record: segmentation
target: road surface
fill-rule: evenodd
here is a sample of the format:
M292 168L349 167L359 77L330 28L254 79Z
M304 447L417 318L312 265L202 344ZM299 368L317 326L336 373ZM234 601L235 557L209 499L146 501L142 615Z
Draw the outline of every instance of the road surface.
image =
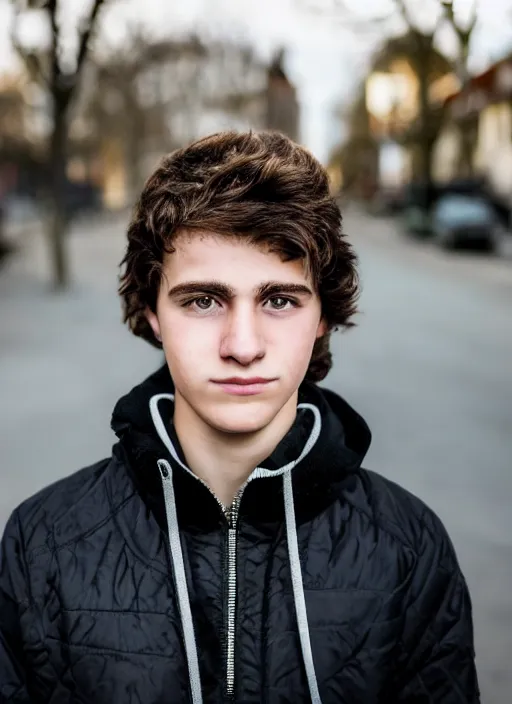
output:
M360 255L363 290L359 328L337 337L335 347L335 370L327 381L346 396L367 419L373 431L373 442L366 464L415 492L439 514L449 531L472 592L478 664L483 704L509 704L512 700L512 669L509 662L512 649L512 273L511 242L506 242L505 257L498 259L484 255L446 254L425 243L414 242L401 235L393 223L349 212L344 226Z
M512 593L512 259L481 256L449 255L402 237L393 223L348 210L344 227L360 255L364 289L357 329L333 338L335 367L325 382L343 395L366 417L374 434L367 464L417 494L439 514L451 534L473 597L478 665L484 704L510 704L512 693ZM70 239L76 280L70 294L59 298L46 292L44 249L35 235L27 254L0 272L0 528L15 505L44 485L109 453L112 437L109 428L110 413L118 396L158 366L161 356L144 343L131 337L121 324L116 293L115 266L121 257L123 242L123 221L79 226Z

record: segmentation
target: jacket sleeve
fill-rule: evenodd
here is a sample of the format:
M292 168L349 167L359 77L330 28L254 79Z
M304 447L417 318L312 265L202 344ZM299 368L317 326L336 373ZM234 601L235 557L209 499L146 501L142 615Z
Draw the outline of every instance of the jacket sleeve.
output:
M21 623L21 614L28 603L28 585L24 563L23 545L20 534L18 518L14 513L6 527L0 546L0 704L29 704L30 700L26 685L26 670L24 660Z
M480 696L475 663L471 601L465 579L461 571L451 542L438 517L432 516L421 542L406 610L401 674L396 701L405 704L479 704Z

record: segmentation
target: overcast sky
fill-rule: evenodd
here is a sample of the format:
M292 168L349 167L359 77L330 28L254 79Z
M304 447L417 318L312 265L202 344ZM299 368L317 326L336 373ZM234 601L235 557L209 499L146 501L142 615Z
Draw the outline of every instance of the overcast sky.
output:
M278 46L283 45L288 49L287 68L298 89L302 110L303 141L323 160L330 148L339 138L340 132L333 114L334 107L349 98L362 74L369 55L377 40L349 32L333 15L304 11L304 6L334 6L337 0L185 0L114 0L102 15L101 28L109 42L122 41L127 22L144 23L157 36L167 36L196 29L205 34L250 40L263 55L267 55ZM474 51L474 68L481 69L491 60L499 57L512 46L512 0L481 0L483 18ZM9 0L0 0L0 72L12 68L14 59L9 46ZM387 11L393 5L391 0L348 0L346 4L373 16ZM419 21L431 22L434 0L408 0ZM64 0L69 26L76 22L76 12L87 5L85 0ZM462 13L470 4L470 0L458 0ZM448 46L451 39L446 35L444 40Z

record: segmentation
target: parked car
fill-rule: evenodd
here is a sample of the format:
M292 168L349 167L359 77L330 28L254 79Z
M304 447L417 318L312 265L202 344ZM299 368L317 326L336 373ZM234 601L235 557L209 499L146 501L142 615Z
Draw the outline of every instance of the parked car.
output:
M83 214L88 214L100 211L102 206L100 189L95 185L88 182L79 182L67 181L64 186L64 204L66 215L70 220Z
M490 252L495 249L499 235L499 223L497 214L492 204L486 199L472 195L450 193L440 197L433 206L431 218L432 235L434 240L445 249L451 249L461 246L483 249Z
M441 199L449 195L458 195L478 199L485 202L490 206L502 228L508 229L511 223L510 205L492 191L487 185L483 179L474 178L470 179L457 179L444 184L438 184L422 182L414 182L409 184L405 190L404 224L406 231L412 234L428 237L433 235L432 217L434 210Z
M429 236L431 233L431 224L430 219L432 206L437 198L439 189L433 184L429 184L425 182L414 182L407 185L405 189L404 196L403 218L406 231L411 234L423 236Z
M4 215L4 206L0 198L0 261L10 253L11 249L5 238L4 227L5 216Z
M404 199L405 197L404 187L382 187L376 192L370 203L370 212L377 215L395 215L400 213L403 211L405 203Z

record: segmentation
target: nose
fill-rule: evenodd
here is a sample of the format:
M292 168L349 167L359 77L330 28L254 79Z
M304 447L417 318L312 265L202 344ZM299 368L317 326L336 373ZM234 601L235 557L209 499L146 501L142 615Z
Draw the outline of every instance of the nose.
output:
M222 358L235 360L239 365L248 366L265 355L264 341L258 320L257 312L249 305L240 304L231 310L227 318L224 333L221 342L220 354Z

